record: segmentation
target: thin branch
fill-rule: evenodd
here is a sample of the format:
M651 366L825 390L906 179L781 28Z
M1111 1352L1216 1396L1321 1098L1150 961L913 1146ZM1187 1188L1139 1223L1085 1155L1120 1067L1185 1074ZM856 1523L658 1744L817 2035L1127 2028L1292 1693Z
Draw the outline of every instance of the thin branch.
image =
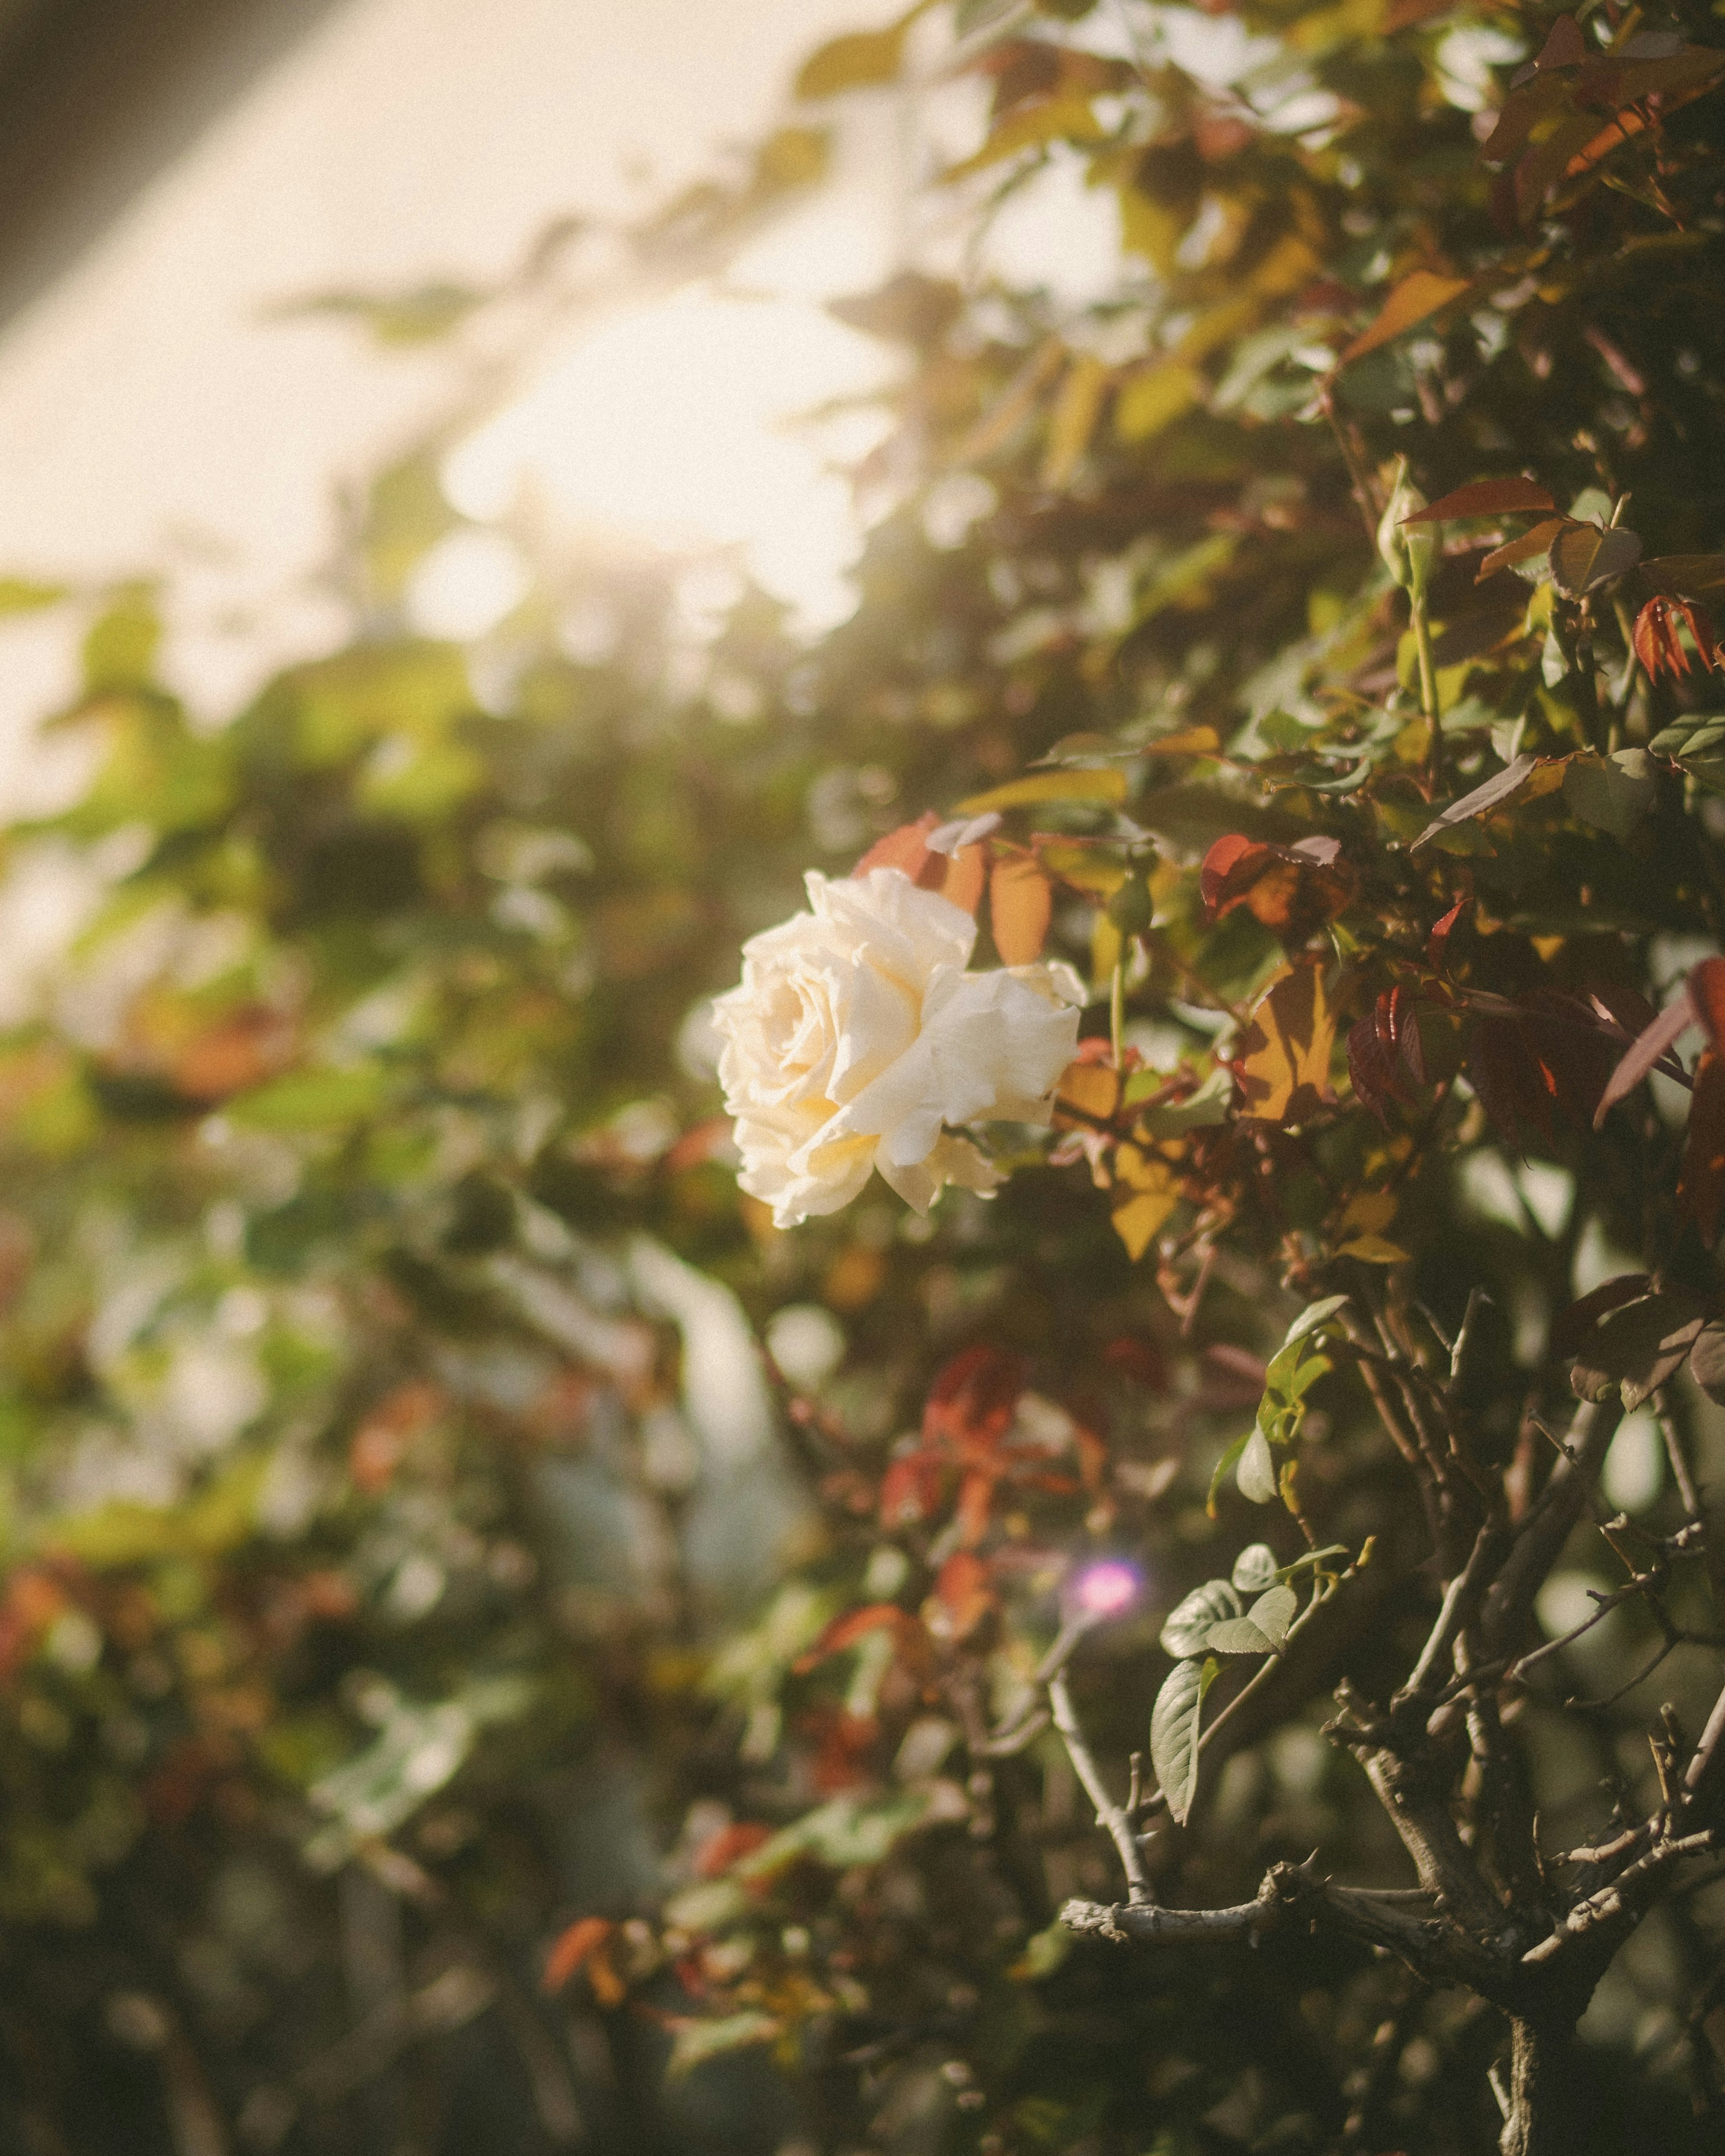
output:
M1095 1808L1097 1824L1106 1830L1119 1855L1133 1904L1147 1903L1154 1899L1133 1824L1125 1809L1114 1802L1102 1780L1071 1704L1064 1670L1058 1670L1048 1678L1047 1687L1053 1722L1063 1741L1073 1767Z

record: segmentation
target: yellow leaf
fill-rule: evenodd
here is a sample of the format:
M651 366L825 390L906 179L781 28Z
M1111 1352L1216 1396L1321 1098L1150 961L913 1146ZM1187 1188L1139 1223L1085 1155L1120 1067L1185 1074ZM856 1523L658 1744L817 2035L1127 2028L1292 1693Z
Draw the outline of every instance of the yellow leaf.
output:
M795 94L800 100L813 101L827 99L849 89L890 84L899 78L908 30L927 8L931 0L921 0L895 23L881 29L842 35L818 48L803 64L796 77Z
M1151 1241L1178 1200L1173 1193L1135 1194L1117 1206L1111 1216L1113 1227L1126 1246L1129 1256L1135 1263L1141 1259Z
M1125 880L1125 870L1118 859L1111 859L1085 847L1069 844L1047 844L1040 850L1040 857L1045 869L1073 888L1109 898Z
M1343 1229L1354 1229L1367 1234L1376 1234L1389 1226L1398 1209L1397 1194L1389 1189L1367 1189L1358 1192L1343 1212L1338 1224Z
M1134 1263L1141 1258L1158 1229L1178 1203L1178 1179L1164 1163L1127 1142L1117 1148L1112 1166L1119 1194L1111 1214L1111 1223Z
M1057 1086L1054 1116L1058 1127L1063 1108L1070 1109L1086 1122L1106 1123L1113 1118L1120 1099L1120 1075L1109 1065L1093 1063L1073 1063L1064 1073Z
M1173 209L1129 182L1119 189L1122 242L1126 249L1147 258L1165 277L1176 269L1178 250L1188 228L1187 220Z
M1144 744L1144 752L1147 754L1214 754L1219 751L1221 744L1219 737L1213 726L1203 725L1165 736Z
M1041 485L1049 489L1060 489L1070 480L1091 442L1111 379L1108 367L1092 354L1079 354L1068 370L1055 399L1041 472Z
M1446 277L1424 269L1412 271L1394 287L1376 320L1343 352L1338 365L1345 365L1394 340L1454 300L1468 290L1470 280Z
M1055 801L1079 800L1112 804L1124 801L1128 788L1126 772L1117 765L1049 771L1016 779L958 803L958 813L967 816Z
M1122 935L1105 911L1098 910L1092 929L1091 949L1092 982L1104 993L1121 955L1122 944Z
M1409 1254L1395 1244L1378 1235L1368 1234L1356 1238L1339 1247L1337 1255L1351 1256L1368 1263L1388 1265L1407 1261Z
M1062 137L1072 141L1095 142L1101 134L1091 105L1091 94L1081 88L1069 88L1054 95L1025 101L1009 110L972 155L947 168L941 176L944 182L952 182L1024 151Z
M1277 297L1296 290L1308 283L1319 265L1317 255L1305 240L1290 233L1276 243L1251 271L1248 281L1258 291Z
M1246 1116L1282 1123L1304 1121L1333 1097L1329 1086L1329 1070L1337 1022L1327 1004L1321 968L1301 963L1282 969L1255 1007L1233 1066L1245 1092Z
M1166 360L1132 372L1123 382L1117 398L1114 417L1115 429L1121 440L1133 444L1150 439L1200 401L1205 387L1203 377L1194 368L1178 360Z

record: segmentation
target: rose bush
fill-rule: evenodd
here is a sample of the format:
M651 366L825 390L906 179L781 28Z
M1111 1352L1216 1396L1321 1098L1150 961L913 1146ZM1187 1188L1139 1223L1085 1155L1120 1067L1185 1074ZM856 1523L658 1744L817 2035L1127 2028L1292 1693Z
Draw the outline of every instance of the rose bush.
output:
M860 1193L873 1170L922 1212L948 1182L987 1194L1001 1178L984 1154L949 1127L984 1120L1046 1122L1051 1090L1074 1053L1084 988L1069 967L1047 963L968 973L977 925L964 910L888 866L839 881L811 870L805 880L811 907L745 945L742 982L713 1007L724 1043L719 1072L743 1163L742 1188L771 1205L778 1227L838 1210Z

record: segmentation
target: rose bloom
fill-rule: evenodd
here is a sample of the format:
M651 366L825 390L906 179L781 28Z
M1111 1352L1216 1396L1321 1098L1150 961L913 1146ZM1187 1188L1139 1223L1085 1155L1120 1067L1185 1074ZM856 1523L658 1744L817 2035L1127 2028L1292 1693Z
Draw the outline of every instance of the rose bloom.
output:
M987 1194L1003 1178L975 1146L948 1128L985 1119L1046 1122L1053 1086L1074 1054L1084 988L1070 968L1055 963L967 973L978 930L969 914L892 867L838 881L811 871L805 880L811 907L745 945L742 985L715 1001L714 1018L724 1042L718 1070L742 1158L742 1188L770 1204L780 1228L840 1209L860 1193L874 1169L915 1209L924 1212L947 1182Z

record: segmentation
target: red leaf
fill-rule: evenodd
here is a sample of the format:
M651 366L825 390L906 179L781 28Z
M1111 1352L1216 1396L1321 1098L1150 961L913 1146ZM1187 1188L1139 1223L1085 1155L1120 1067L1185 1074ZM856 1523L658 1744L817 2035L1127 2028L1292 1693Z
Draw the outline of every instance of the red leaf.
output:
M733 1865L751 1854L771 1838L772 1830L760 1822L736 1822L723 1826L701 1843L692 1866L697 1877L709 1880L721 1876Z
M1451 491L1421 511L1402 520L1406 526L1485 516L1554 511L1556 505L1548 490L1530 480L1518 478L1476 481Z
M1700 1022L1699 1014L1687 986L1667 1008L1651 1021L1632 1043L1610 1075L1593 1121L1597 1128L1610 1108L1625 1097L1646 1077L1688 1027ZM1725 962L1716 960L1703 963L1717 966L1725 965Z
M996 947L1003 963L1009 967L1033 963L1041 954L1051 917L1052 891L1048 877L1034 858L1024 856L995 862L989 880L990 925Z
M1440 918L1434 927L1428 941L1427 955L1429 963L1436 970L1447 971L1449 941L1469 900L1466 896L1457 901Z
M1703 960L1691 969L1685 986L1699 1023L1707 1030L1713 1047L1725 1047L1725 958L1714 957Z
M1200 894L1213 918L1220 919L1244 904L1264 926L1284 932L1289 942L1301 942L1314 929L1344 910L1353 893L1353 874L1340 859L1337 842L1320 835L1287 849L1231 834L1216 841L1208 851L1200 870Z
M1601 1318L1615 1309L1648 1294L1651 1286L1651 1276L1640 1272L1613 1277L1571 1304L1553 1322L1548 1347L1553 1357L1572 1358L1594 1332Z
M891 1461L883 1475L880 1489L880 1518L882 1526L889 1529L926 1520L932 1516L938 1502L942 1472L937 1459L921 1449Z
M1680 1209L1693 1220L1703 1242L1710 1250L1717 1240L1722 1209L1725 1208L1725 1062L1711 1046L1703 1051L1696 1071L1688 1130L1677 1194Z
M1556 19L1538 55L1529 64L1525 72L1531 74L1543 73L1553 69L1581 64L1589 56L1589 48L1576 18L1565 15Z
M1386 1103L1391 1098L1406 1101L1414 1098L1398 1059L1384 1040L1375 1013L1358 1021L1348 1034L1347 1051L1350 1078L1356 1097L1388 1128Z
M1711 670L1715 660L1717 638L1706 608L1685 598L1660 595L1651 599L1641 608L1635 622L1632 635L1633 650L1651 680L1664 674L1674 679L1692 670L1691 655L1678 634L1679 620L1687 628L1702 667Z
M948 1441L968 1458L990 1454L1004 1435L1029 1381L1029 1366L1024 1356L978 1343L952 1358L937 1375L929 1392L923 1421L924 1444Z
M1520 536L1491 551L1483 558L1476 578L1476 583L1483 582L1500 570L1532 558L1548 551L1553 542L1569 526L1570 520L1559 516L1545 520Z
M1507 1142L1519 1147L1527 1128L1549 1142L1553 1133L1552 1110L1557 1091L1553 1074L1531 1050L1517 1019L1491 1018L1478 1022L1467 1060L1467 1073L1491 1122Z
M968 1551L960 1551L947 1558L941 1568L936 1581L935 1594L948 1638L957 1640L967 1637L995 1605L997 1599L992 1587L989 1567L984 1560Z

